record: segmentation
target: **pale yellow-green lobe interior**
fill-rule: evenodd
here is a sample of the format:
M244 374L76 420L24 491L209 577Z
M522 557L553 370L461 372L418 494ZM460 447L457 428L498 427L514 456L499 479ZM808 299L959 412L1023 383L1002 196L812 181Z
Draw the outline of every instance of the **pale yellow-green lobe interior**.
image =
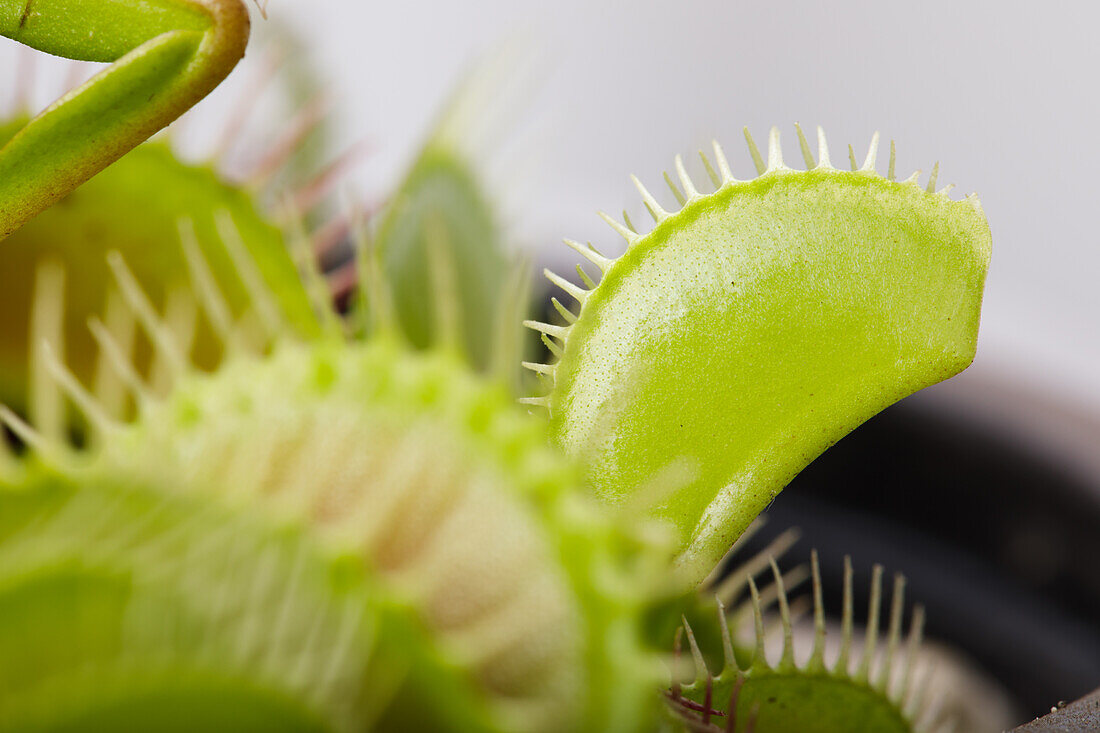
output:
M860 423L901 397L956 374L973 360L982 288L990 251L989 229L979 209L969 201L957 202L867 173L775 172L749 182L730 184L659 225L617 260L585 304L557 369L551 411L554 433L569 453L587 456L590 482L607 502L623 503L670 463L688 460L695 473L651 511L675 526L680 538L679 568L690 583L701 580L760 511L810 461Z
M32 353L31 320L36 271L43 263L56 262L65 272L62 334L63 342L52 347L64 355L68 367L85 385L95 383L99 349L86 323L91 314L110 322L110 295L118 288L106 261L108 252L119 251L159 312L166 312L172 292L192 292L189 271L179 243L181 221L186 220L215 277L221 295L234 316L242 317L252 307L245 284L227 250L217 219L231 222L292 331L307 334L316 333L316 321L283 234L255 204L248 193L225 183L211 168L182 164L166 144L150 143L143 145L42 213L5 241L0 261L0 309L4 328L0 332L0 402L21 410L28 391L28 364ZM204 369L216 366L222 350L204 319L200 318L190 356ZM140 338L136 341L132 361L144 372L149 361L148 349ZM134 337L134 324L115 337L122 344Z
M426 710L452 707L450 718L462 718L445 688L426 673L446 669L466 680L464 694L506 730L555 730L575 724L576 701L583 695L583 623L573 590L548 533L507 466L509 459L486 449L486 439L461 424L479 409L465 400L485 399L476 392L463 395L461 383L412 360L390 375L379 363L378 350L336 349L329 354L322 344L310 358L300 348L282 347L262 367L248 359L225 364L215 380L204 376L177 388L170 399L149 409L140 419L139 428L109 448L106 460L152 478L175 466L182 486L211 489L241 508L254 507L279 522L307 521L315 533L341 552L353 552L369 565L395 603L406 606L420 625L415 642L431 662L418 689ZM416 720L423 711L398 711L402 720Z

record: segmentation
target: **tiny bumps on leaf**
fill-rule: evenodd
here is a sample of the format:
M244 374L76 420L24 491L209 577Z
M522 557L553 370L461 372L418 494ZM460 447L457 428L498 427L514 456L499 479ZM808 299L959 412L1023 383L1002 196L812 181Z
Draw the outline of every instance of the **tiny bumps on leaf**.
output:
M628 243L626 253L601 269L601 281L584 290L555 276L551 279L581 304L567 326L530 322L561 353L554 365L552 390L542 396L556 443L571 455L584 456L592 489L608 503L622 504L666 464L688 458L698 467L698 476L646 512L676 528L681 546L675 558L685 589L699 583L756 515L800 469L861 422L898 399L959 372L973 360L983 286L991 249L988 225L975 196L954 202L944 189L931 194L913 178L900 183L877 174L877 134L861 166L851 152L852 172L832 168L825 136L820 130L816 162L800 129L799 142L809 170L793 170L784 163L778 131L771 131L766 158L745 131L759 177L737 181L716 144L716 190L702 194L678 158L679 187L666 177L682 208L666 213L642 185L642 199L657 223L643 235L602 214Z

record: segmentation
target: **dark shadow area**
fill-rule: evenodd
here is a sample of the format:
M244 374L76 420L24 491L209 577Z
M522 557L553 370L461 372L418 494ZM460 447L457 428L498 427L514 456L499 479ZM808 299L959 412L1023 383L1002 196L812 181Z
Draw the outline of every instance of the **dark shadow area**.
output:
M1100 488L1062 469L1051 458L1016 441L993 434L989 428L922 405L901 404L873 418L816 460L777 498L768 511L769 522L746 550L760 549L777 534L792 525L802 529L802 539L788 555L789 564L805 561L812 546L820 551L827 609L840 609L843 555L850 554L854 560L856 601L865 609L873 562L884 564L888 575L900 571L908 577L907 599L927 606L928 635L959 648L1003 684L1030 716L1045 714L1058 700L1072 700L1093 690L1100 680Z

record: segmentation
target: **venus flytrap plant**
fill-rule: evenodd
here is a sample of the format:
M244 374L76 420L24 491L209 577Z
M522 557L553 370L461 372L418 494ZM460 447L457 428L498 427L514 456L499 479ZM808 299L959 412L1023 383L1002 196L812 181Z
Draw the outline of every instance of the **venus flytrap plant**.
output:
M618 260L570 242L604 276L582 287L550 275L581 307L577 313L554 301L566 325L535 324L558 361L527 366L554 384L549 394L525 401L550 408L549 429L514 406L506 388L471 373L516 351L514 341L483 327L522 309L523 287L505 287L497 229L469 152L446 115L372 232L360 227L360 333L340 320L316 271L300 280L282 247L283 234L249 195L180 165L160 147L142 146L76 192L115 211L151 179L177 202L148 219L183 221L178 248L152 223L131 247L111 220L92 238L88 201L68 220L59 207L39 212L209 91L243 53L243 7L218 0L82 1L66 19L58 0L0 4L0 30L39 49L118 63L15 134L0 156L0 223L24 229L0 244L0 257L18 257L60 237L78 242L59 258L70 266L108 257L115 285L94 277L96 293L72 309L82 318L112 304L92 322L88 348L61 354L57 270L47 267L22 340L33 339L35 399L47 406L73 402L89 426L92 448L80 452L4 409L0 419L27 444L30 459L0 461L0 613L11 638L0 646L0 719L20 729L110 729L135 718L147 724L301 730L645 731L661 728L738 731L925 730L940 723L913 686L921 612L902 653L902 597L894 591L882 664L877 663L880 579L876 574L863 653L857 656L848 576L839 658L824 660L824 612L816 556L811 569L815 641L808 659L796 660L792 635L794 575L757 578L770 557L757 557L732 583L707 576L789 477L854 426L894 400L963 369L972 357L990 237L976 198L960 202L908 180L875 173L877 137L862 168L832 169L823 135L816 161L798 130L808 171L787 169L773 131L766 164L749 138L759 178L737 182L719 148L703 162L716 190L702 195L677 158L679 212L671 213L638 184L656 226L648 234L612 221L630 247ZM109 372L137 407L130 421L86 387L92 361ZM166 382L160 390L127 346L138 323ZM203 320L221 364L211 374L193 342ZM186 272L177 309L161 307L171 268ZM114 39L69 33L84 16L119 32ZM673 653L672 630L681 622L694 674ZM660 707L661 653L672 663L666 706ZM764 644L778 632L783 655L769 662ZM13 681L2 670L30 665L32 673ZM88 114L96 118L86 135L73 127ZM8 271L33 272L33 257ZM39 612L68 598L55 617ZM578 490L578 463L591 491Z
M880 641L882 566L874 568L863 649L855 649L852 575L851 564L846 558L840 648L834 659L826 660L826 626L817 554L813 553L811 567L812 584L813 644L806 659L797 659L787 585L773 558L769 557L774 584L769 588L779 608L780 657L769 661L762 595L751 574L739 584L751 597L729 616L720 600L713 608L721 640L721 656L718 665L708 662L687 619L677 636L677 657L682 651L681 635L686 636L692 660L690 683L674 680L669 697L673 711L700 730L738 731L737 722L752 718L754 730L799 733L842 731L935 731L956 729L956 720L940 714L927 695L928 672L919 680L915 674L925 614L919 605L914 611L908 637L903 639L904 577L895 577L884 646ZM752 615L752 649L738 648L734 627L744 613Z
M223 291L229 315L242 316L248 305L247 290L234 274L242 257L248 257L256 277L276 291L289 327L307 334L315 327L309 299L305 295L281 225L247 191L226 182L212 169L181 164L167 143L157 141L144 144L66 198L31 221L5 241L5 268L0 274L0 302L13 321L0 338L0 393L10 405L22 407L33 366L28 366L28 345L45 339L66 356L66 360L82 381L96 384L98 393L112 392L117 397L103 400L117 414L120 384L101 359L87 326L88 317L99 314L142 372L165 374L164 364L152 364L152 351L137 332L112 283L104 255L109 249L122 253L158 310L185 332L190 321L199 319L190 350L203 368L215 367L222 354L211 325L198 312L186 278L187 265L178 247L168 248L152 244L187 237L211 260L214 280ZM29 410L40 417L51 409L35 405L33 391ZM35 300L53 300L51 310L34 309ZM220 245L222 236L233 242L232 250ZM31 312L50 316L32 320ZM50 272L57 286L50 287Z
M655 539L610 520L575 486L571 464L550 450L542 423L521 413L506 390L473 377L459 356L437 350L415 355L399 343L399 325L380 316L391 311L375 303L376 330L370 342L348 342L330 328L319 339L300 341L276 325L257 351L233 339L234 328L224 329L228 357L213 375L189 368L170 329L153 311L121 257L111 257L122 294L166 362L176 365L175 383L165 399L156 398L102 326L92 322L97 338L139 403L136 420L130 425L115 422L52 354L43 359L55 386L85 413L99 448L82 454L41 436L9 412L0 415L46 465L75 484L122 477L224 506L270 527L288 527L311 537L336 557L357 557L379 624L376 655L400 670L400 679L378 713L377 729L430 729L466 731L642 730L655 718L660 667L657 654L643 643L645 613L662 599L664 585L654 563L664 555L644 549ZM184 239L196 293L209 314L227 310L199 249ZM272 295L259 288L257 309L277 308ZM151 663L138 650L136 666Z
M841 656L829 666L824 663L821 595L814 562L816 639L809 661L795 664L784 583L775 575L785 638L779 664L767 661L757 588L751 587L756 621L752 653L737 659L721 606L691 593L780 489L814 457L865 419L913 391L956 374L972 360L990 246L988 228L975 196L958 203L936 188L936 169L922 191L916 177L896 182L893 144L886 178L875 173L877 135L862 167L850 148L851 172L834 170L820 129L817 161L798 128L806 172L785 166L776 129L770 135L767 163L745 131L759 178L738 182L717 143L714 164L700 154L715 192L702 195L677 157L678 186L665 176L681 209L671 214L634 178L655 224L648 234L604 216L629 245L624 256L614 260L581 243L566 242L602 273L598 284L578 267L583 287L547 271L547 277L581 306L577 313L554 301L564 325L529 322L557 358L554 364L525 364L552 384L548 395L523 400L547 409L556 443L582 460L595 493L612 505L632 505L676 528L675 574L694 618L709 606L719 617L721 660L716 677L686 618L684 625L694 653L695 682L673 686L673 705L690 725L710 729L713 705L730 713L717 729L735 730L751 709L756 731L923 730L940 723L923 708L896 667L902 610L900 596L895 597L885 663L871 676L878 616L877 580L868 621L868 642L857 668L851 669L852 619L848 586ZM652 477L673 464L687 467L660 492L651 492Z
M220 343L197 310L180 248L161 246L182 236L194 240L211 264L214 279L234 319L243 315L249 301L237 272L242 257L277 297L290 327L306 335L316 324L296 266L287 252L289 242L305 238L322 254L347 228L339 218L309 231L298 220L317 221L311 213L330 185L331 169L307 178L299 150L326 118L320 99L299 101L300 70L275 61L283 52L262 46L267 70L241 98L253 102L276 81L292 112L277 135L262 135L259 145L267 149L243 170L233 171L230 159L248 116L248 106L221 124L207 163L187 163L178 151L178 135L142 143L100 173L36 216L4 240L4 267L0 269L0 305L8 319L0 338L0 400L32 415L44 431L58 436L68 422L57 406L45 403L32 379L36 350L27 346L46 339L82 381L93 385L101 402L113 414L125 413L124 389L102 359L87 327L87 318L98 315L141 372L154 376L155 388L167 383L164 364L149 364L152 351L128 319L103 258L109 248L120 252L165 319L186 332L189 320L200 318L190 350L197 365L212 369L220 357ZM104 79L128 69L146 69L162 85L151 104L163 106L165 97L180 99L207 75L229 73L231 53L214 49L230 31L209 26L194 59L179 73L152 63L144 50L134 51L32 120L21 110L0 127L0 157L32 145L45 164L71 152L55 150L37 138L20 143L31 131L77 109L97 109ZM121 33L136 34L138 25L152 33L176 17L210 25L234 17L224 2L206 4L178 1L140 5L150 18L124 3L110 3L106 10L87 8L100 22ZM47 44L48 39L68 37L52 2L32 5L23 31L12 33L15 38L76 58L92 58L94 50ZM137 104L109 107L117 122L96 133L114 137L118 150L142 141L144 120L171 121ZM49 308L32 308L37 284L41 284L37 298L52 301ZM166 31L143 46L161 44L176 31ZM28 176L24 184L46 187L55 184ZM83 30L83 16L64 15ZM81 183L75 175L65 179L65 186ZM247 21L235 32L247 33Z
M675 525L679 538L675 564L685 590L702 581L746 527L802 468L857 425L902 397L958 373L973 360L983 285L990 253L989 228L975 195L956 202L936 187L936 170L922 188L916 176L897 182L892 144L888 176L876 173L877 134L861 167L852 156L851 172L834 168L821 130L816 161L799 129L807 171L794 171L784 164L777 130L772 129L766 164L746 130L759 178L737 181L716 143L715 164L702 157L715 191L701 194L677 157L678 186L668 182L682 208L671 214L635 179L655 225L647 234L604 216L629 245L625 255L613 260L580 243L566 242L602 272L600 282L578 286L548 271L548 277L581 305L578 313L562 309L566 325L530 323L560 356L553 365L527 365L553 382L550 393L526 401L547 408L555 440L567 453L584 458L593 491L610 504L626 502L656 473L671 463L689 461L697 475L651 505L651 514Z

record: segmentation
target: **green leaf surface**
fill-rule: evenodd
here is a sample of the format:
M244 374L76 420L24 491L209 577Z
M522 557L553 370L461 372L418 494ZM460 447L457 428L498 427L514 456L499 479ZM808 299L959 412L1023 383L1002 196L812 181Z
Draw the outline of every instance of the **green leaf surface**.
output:
M484 367L490 362L493 332L502 286L507 276L508 266L492 210L481 189L471 163L450 146L429 143L389 203L377 233L376 244L401 329L408 341L419 349L443 342L457 343L475 366ZM453 297L435 287L436 277L432 268L446 268L454 285ZM440 313L449 309L448 323L442 323ZM458 334L440 333L445 328L458 328Z
M725 181L714 194L694 194L680 212L665 216L644 236L625 231L631 246L621 258L606 264L606 273L596 289L575 294L584 302L576 323L566 328L536 326L564 340L564 354L552 370L555 385L547 403L556 440L568 453L584 457L595 493L614 505L630 501L650 486L647 512L675 526L679 537L678 568L686 587L700 582L755 517L802 468L863 421L899 399L962 371L974 357L983 285L990 254L990 231L976 199L953 201L944 194L927 193L914 182L897 183L869 171L843 172L825 167L798 173L779 164L752 181ZM652 482L671 466L684 467L663 493L652 491Z

